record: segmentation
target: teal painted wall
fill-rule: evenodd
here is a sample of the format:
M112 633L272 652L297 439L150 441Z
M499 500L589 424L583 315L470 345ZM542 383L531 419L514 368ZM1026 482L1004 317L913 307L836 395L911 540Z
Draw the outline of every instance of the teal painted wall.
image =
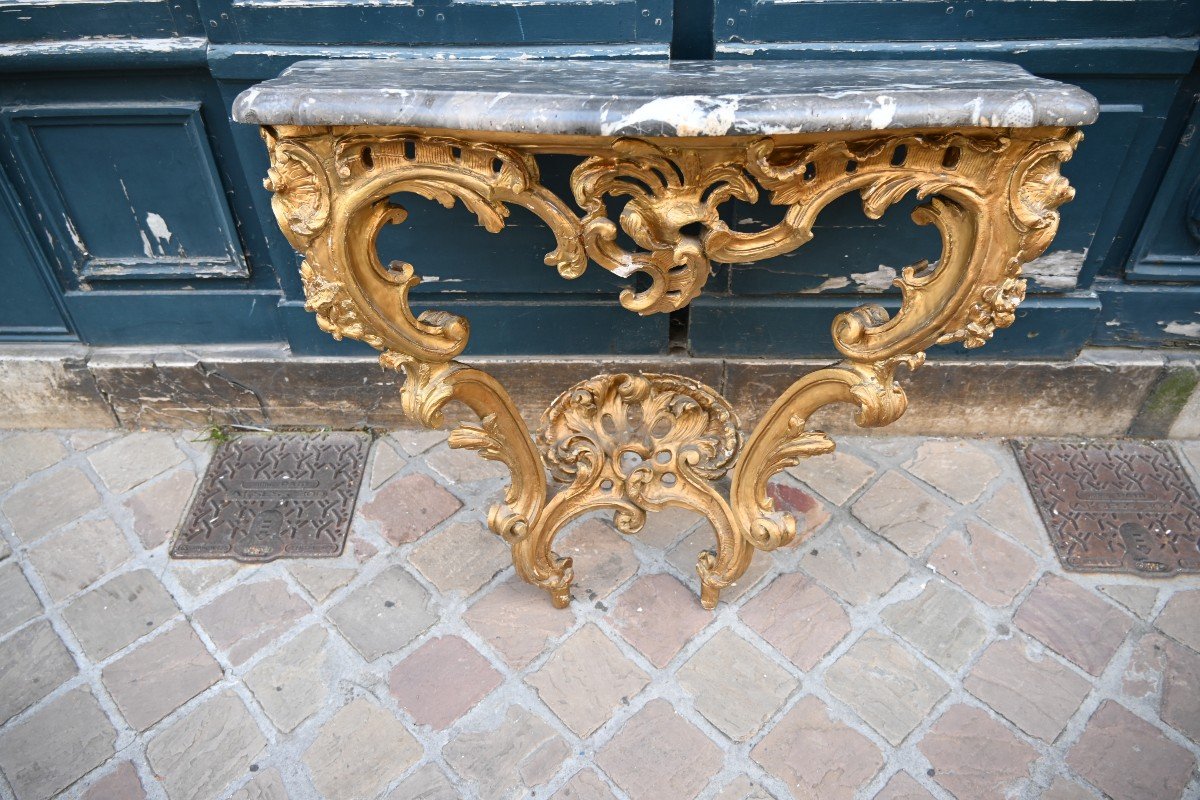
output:
M1019 325L974 357L1066 358L1088 345L1189 346L1200 344L1200 157L1195 140L1200 14L1196 2L1177 0L823 0L817 3L757 0L549 0L416 0L408 6L345 0L302 5L269 0L19 1L0 4L0 279L0 339L119 345L286 342L298 353L362 353L365 346L328 339L304 311L295 255L276 229L262 181L267 159L256 130L229 122L229 105L240 90L312 56L664 58L989 58L1017 62L1036 74L1080 84L1099 97L1103 113L1065 172L1078 189L1047 260L1037 265ZM719 266L701 298L684 312L641 319L615 303L623 281L594 266L582 279L567 282L542 263L552 237L519 208L504 233L488 235L465 213L406 198L411 219L383 240L383 256L412 262L431 280L417 290L417 306L453 309L472 319L471 354L656 354L685 349L696 355L825 356L832 316L865 300L895 304L894 293L875 293L876 276L937 252L937 239L896 207L876 224L847 197L826 210L811 242L790 255L752 266ZM779 209L729 203L728 221L743 227L771 224ZM557 156L542 163L546 182L563 192L572 162Z

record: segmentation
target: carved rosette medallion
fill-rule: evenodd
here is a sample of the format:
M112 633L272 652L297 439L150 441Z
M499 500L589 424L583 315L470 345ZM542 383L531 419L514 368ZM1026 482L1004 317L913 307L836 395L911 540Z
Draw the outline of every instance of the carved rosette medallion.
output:
M742 444L738 419L726 400L704 384L675 374L606 374L579 383L556 398L545 413L538 442L553 479L563 483L580 483L595 487L603 494L628 501L646 512L672 501L685 506L687 502L681 483L711 482L723 476L731 466Z
M359 339L381 350L384 366L405 371L402 402L408 414L426 426L440 426L447 403L464 403L479 420L452 430L449 443L505 464L513 479L505 495L489 512L489 526L511 546L518 573L565 606L573 576L570 560L553 554L553 538L565 523L591 510L608 509L624 533L640 531L647 512L670 506L690 507L713 522L716 546L697 557L703 605L714 607L720 591L744 574L754 549L770 550L795 540L796 521L773 505L766 488L774 475L805 458L830 452L834 442L807 422L818 409L836 402L851 405L862 426L885 426L903 415L908 400L896 380L897 367L917 368L932 345L957 342L976 348L1012 322L1026 289L1020 266L1044 252L1059 226L1058 207L1074 194L1059 170L1082 136L1064 127L853 134L841 141L800 135L713 139L700 146L688 139L532 139L520 144L379 129L290 126L264 129L272 162L266 183L281 230L304 257L301 273L308 308L331 336ZM514 204L547 222L556 244L545 260L567 279L580 276L589 259L620 277L644 272L650 285L621 293L622 305L642 315L681 308L699 294L715 262L742 264L791 252L809 240L820 210L839 197L857 192L870 219L910 194L922 201L912 214L914 223L936 227L944 245L938 261L907 266L895 280L902 299L896 314L869 304L838 315L831 334L844 360L800 377L765 411L745 442L732 407L710 387L675 375L611 373L580 382L551 403L535 440L503 386L486 373L455 360L468 344L468 320L446 311L412 312L408 293L421 279L408 263L381 264L375 245L381 230L407 216L393 198L406 193L469 209L488 231L501 231ZM755 202L762 193L783 211L779 222L763 230L739 231L722 220L721 207L732 199ZM576 209L541 185L536 156L543 152L582 155L570 181ZM630 252L617 243L621 231L637 246ZM714 484L728 473L728 495Z

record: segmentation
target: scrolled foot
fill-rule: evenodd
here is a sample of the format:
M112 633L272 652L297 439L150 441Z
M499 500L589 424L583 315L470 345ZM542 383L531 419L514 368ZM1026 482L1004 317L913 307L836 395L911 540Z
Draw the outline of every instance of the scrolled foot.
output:
M548 589L554 607L560 609L567 608L571 600L569 586L561 586L559 587L552 587Z
M697 570L701 585L701 606L708 610L712 610L716 608L722 590L734 584L744 574L750 563L753 551L744 540L738 537L719 537L717 549L701 551L697 563Z

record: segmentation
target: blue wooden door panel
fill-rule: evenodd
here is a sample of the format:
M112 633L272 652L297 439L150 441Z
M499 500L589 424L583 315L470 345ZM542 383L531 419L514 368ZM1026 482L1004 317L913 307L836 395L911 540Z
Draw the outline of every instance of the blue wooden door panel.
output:
M34 2L7 0L0 7L0 41L16 41L95 40L107 37L134 38L163 38L204 35L203 26L193 0L108 0L102 3L86 0L63 0ZM78 42L76 49L86 50L86 41Z
M1128 284L1117 279L1104 278L1096 280L1095 288L1103 307L1089 342L1099 345L1131 347L1200 347L1200 287L1193 285L1172 285Z
M3 116L24 171L40 197L44 224L53 232L54 243L71 269L63 281L75 288L83 281L145 279L194 279L248 277L248 269L196 104L166 104L143 105L38 106L13 109Z
M717 58L848 60L909 59L913 58L998 60L1019 63L1034 74L1117 76L1183 75L1189 72L1196 60L1196 38L1140 37L1132 38L1059 39L1026 39L943 41L938 40L854 42L840 41L782 41L760 42L721 41L714 44Z
M50 283L49 267L44 261L16 197L7 181L0 175L0 255L0 284L5 288L0 294L0 340L47 339L73 339Z
M1089 38L1175 36L1194 36L1200 28L1200 11L1194 3L1175 0L1046 0L957 0L952 3L941 0L820 0L816 3L791 0L715 0L715 35L717 42L855 41L860 42L898 42L932 40L1076 39Z
M466 295L434 301L415 299L412 305L416 313L428 310L445 310L465 316L470 323L470 337L465 356L583 355L602 356L647 355L665 354L668 350L668 319L666 315L642 317L619 307L614 300L564 295L550 300L540 295L499 298ZM369 355L375 352L367 345L351 340L336 341L317 327L302 302L288 300L280 303L281 322L293 352L304 355Z
M132 346L137 345L207 343L230 344L278 341L281 337L277 313L278 292L247 289L236 291L213 291L201 289L183 292L160 293L134 289L114 288L103 291L65 293L66 304L82 340L91 344Z
M1200 124L1200 104L1193 109L1184 132L1177 146L1169 168L1159 188L1125 274L1128 279L1138 281L1172 281L1200 283L1200 147L1197 141L1197 129Z
M671 38L671 0L538 0L415 0L411 2L377 2L373 0L327 0L302 4L286 0L198 0L210 39L215 42L262 42L304 44L451 45L598 43L669 42Z
M766 297L751 298L702 296L692 303L689 344L693 354L716 357L839 358L829 333L835 316L867 301L884 307L894 314L900 306L898 297L858 296L818 296L801 303L788 298ZM1013 329L997 331L994 340L981 350L966 350L960 345L931 348L929 359L990 359L1008 357L1027 359L1060 359L1073 357L1085 344L1092 332L1101 303L1091 291L1029 298L1019 308Z
M104 72L0 75L2 159L43 253L54 266L55 285L82 341L98 344L266 341L281 337L275 305L280 293L253 211L253 202L232 142L227 113L214 84L206 74L190 70L124 71L117 75Z

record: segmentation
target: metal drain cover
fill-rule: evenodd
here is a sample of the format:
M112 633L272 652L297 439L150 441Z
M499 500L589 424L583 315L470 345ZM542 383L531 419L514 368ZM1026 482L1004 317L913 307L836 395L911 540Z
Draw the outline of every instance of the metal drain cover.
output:
M219 445L184 521L171 546L170 555L175 558L225 558L250 562L263 562L282 557L335 557L341 554L349 529L370 443L368 434L340 433L245 435Z
M1168 575L1181 572L1200 572L1200 497L1184 471L1175 453L1166 445L1129 441L1077 442L1026 441L1013 443L1016 457L1064 569L1077 571L1124 572L1145 575Z

